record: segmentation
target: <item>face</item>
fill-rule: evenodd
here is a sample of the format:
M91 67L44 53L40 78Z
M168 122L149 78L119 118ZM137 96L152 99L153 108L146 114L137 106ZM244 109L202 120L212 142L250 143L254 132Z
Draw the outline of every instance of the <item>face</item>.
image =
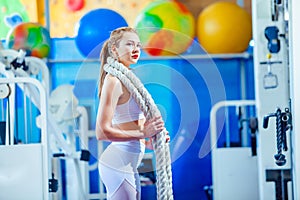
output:
M119 41L119 45L117 46L116 47L116 52L118 56L119 62L121 62L123 64L128 67L131 64L136 64L140 56L141 48L141 43L139 38L137 34L132 32L125 32L123 35L122 39Z

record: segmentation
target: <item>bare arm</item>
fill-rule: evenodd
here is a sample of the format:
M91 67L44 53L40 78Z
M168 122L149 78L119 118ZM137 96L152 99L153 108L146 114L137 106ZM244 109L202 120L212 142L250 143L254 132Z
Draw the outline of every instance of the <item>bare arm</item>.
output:
M104 82L103 88L97 115L96 128L96 135L98 140L120 141L124 141L136 139L141 139L153 136L154 135L163 130L164 126L163 122L160 117L151 120L145 123L145 128L142 130L122 130L118 128L112 126L111 122L113 117L113 115L119 99L123 93L122 89L122 85L120 81L116 78L112 76L108 75Z

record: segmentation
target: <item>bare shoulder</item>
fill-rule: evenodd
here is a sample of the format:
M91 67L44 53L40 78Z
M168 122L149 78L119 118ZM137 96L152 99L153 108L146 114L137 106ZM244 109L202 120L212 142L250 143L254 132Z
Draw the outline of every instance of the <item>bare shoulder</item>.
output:
M105 77L105 81L106 81L113 83L117 83L121 81L116 77L109 74Z
M114 86L118 85L121 86L121 82L118 78L111 75L107 75L105 78L104 83L105 84L109 86Z
M121 93L122 93L122 86L121 81L117 78L111 75L107 75L105 78L103 87L108 91L113 92L113 91L117 91Z

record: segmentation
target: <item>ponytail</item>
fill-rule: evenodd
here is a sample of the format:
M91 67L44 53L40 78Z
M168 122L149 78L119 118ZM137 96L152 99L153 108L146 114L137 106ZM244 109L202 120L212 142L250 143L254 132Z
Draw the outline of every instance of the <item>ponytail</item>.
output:
M104 42L100 55L100 61L101 63L100 68L100 72L98 88L98 95L100 98L101 94L102 88L106 74L107 74L104 70L104 66L108 57L110 56L109 50L108 46L109 40L108 40Z

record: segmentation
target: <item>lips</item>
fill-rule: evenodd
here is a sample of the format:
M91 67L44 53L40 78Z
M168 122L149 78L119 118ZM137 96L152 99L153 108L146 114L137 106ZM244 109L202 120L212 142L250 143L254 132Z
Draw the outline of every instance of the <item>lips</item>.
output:
M140 56L136 55L132 55L133 60L134 59L136 59Z

